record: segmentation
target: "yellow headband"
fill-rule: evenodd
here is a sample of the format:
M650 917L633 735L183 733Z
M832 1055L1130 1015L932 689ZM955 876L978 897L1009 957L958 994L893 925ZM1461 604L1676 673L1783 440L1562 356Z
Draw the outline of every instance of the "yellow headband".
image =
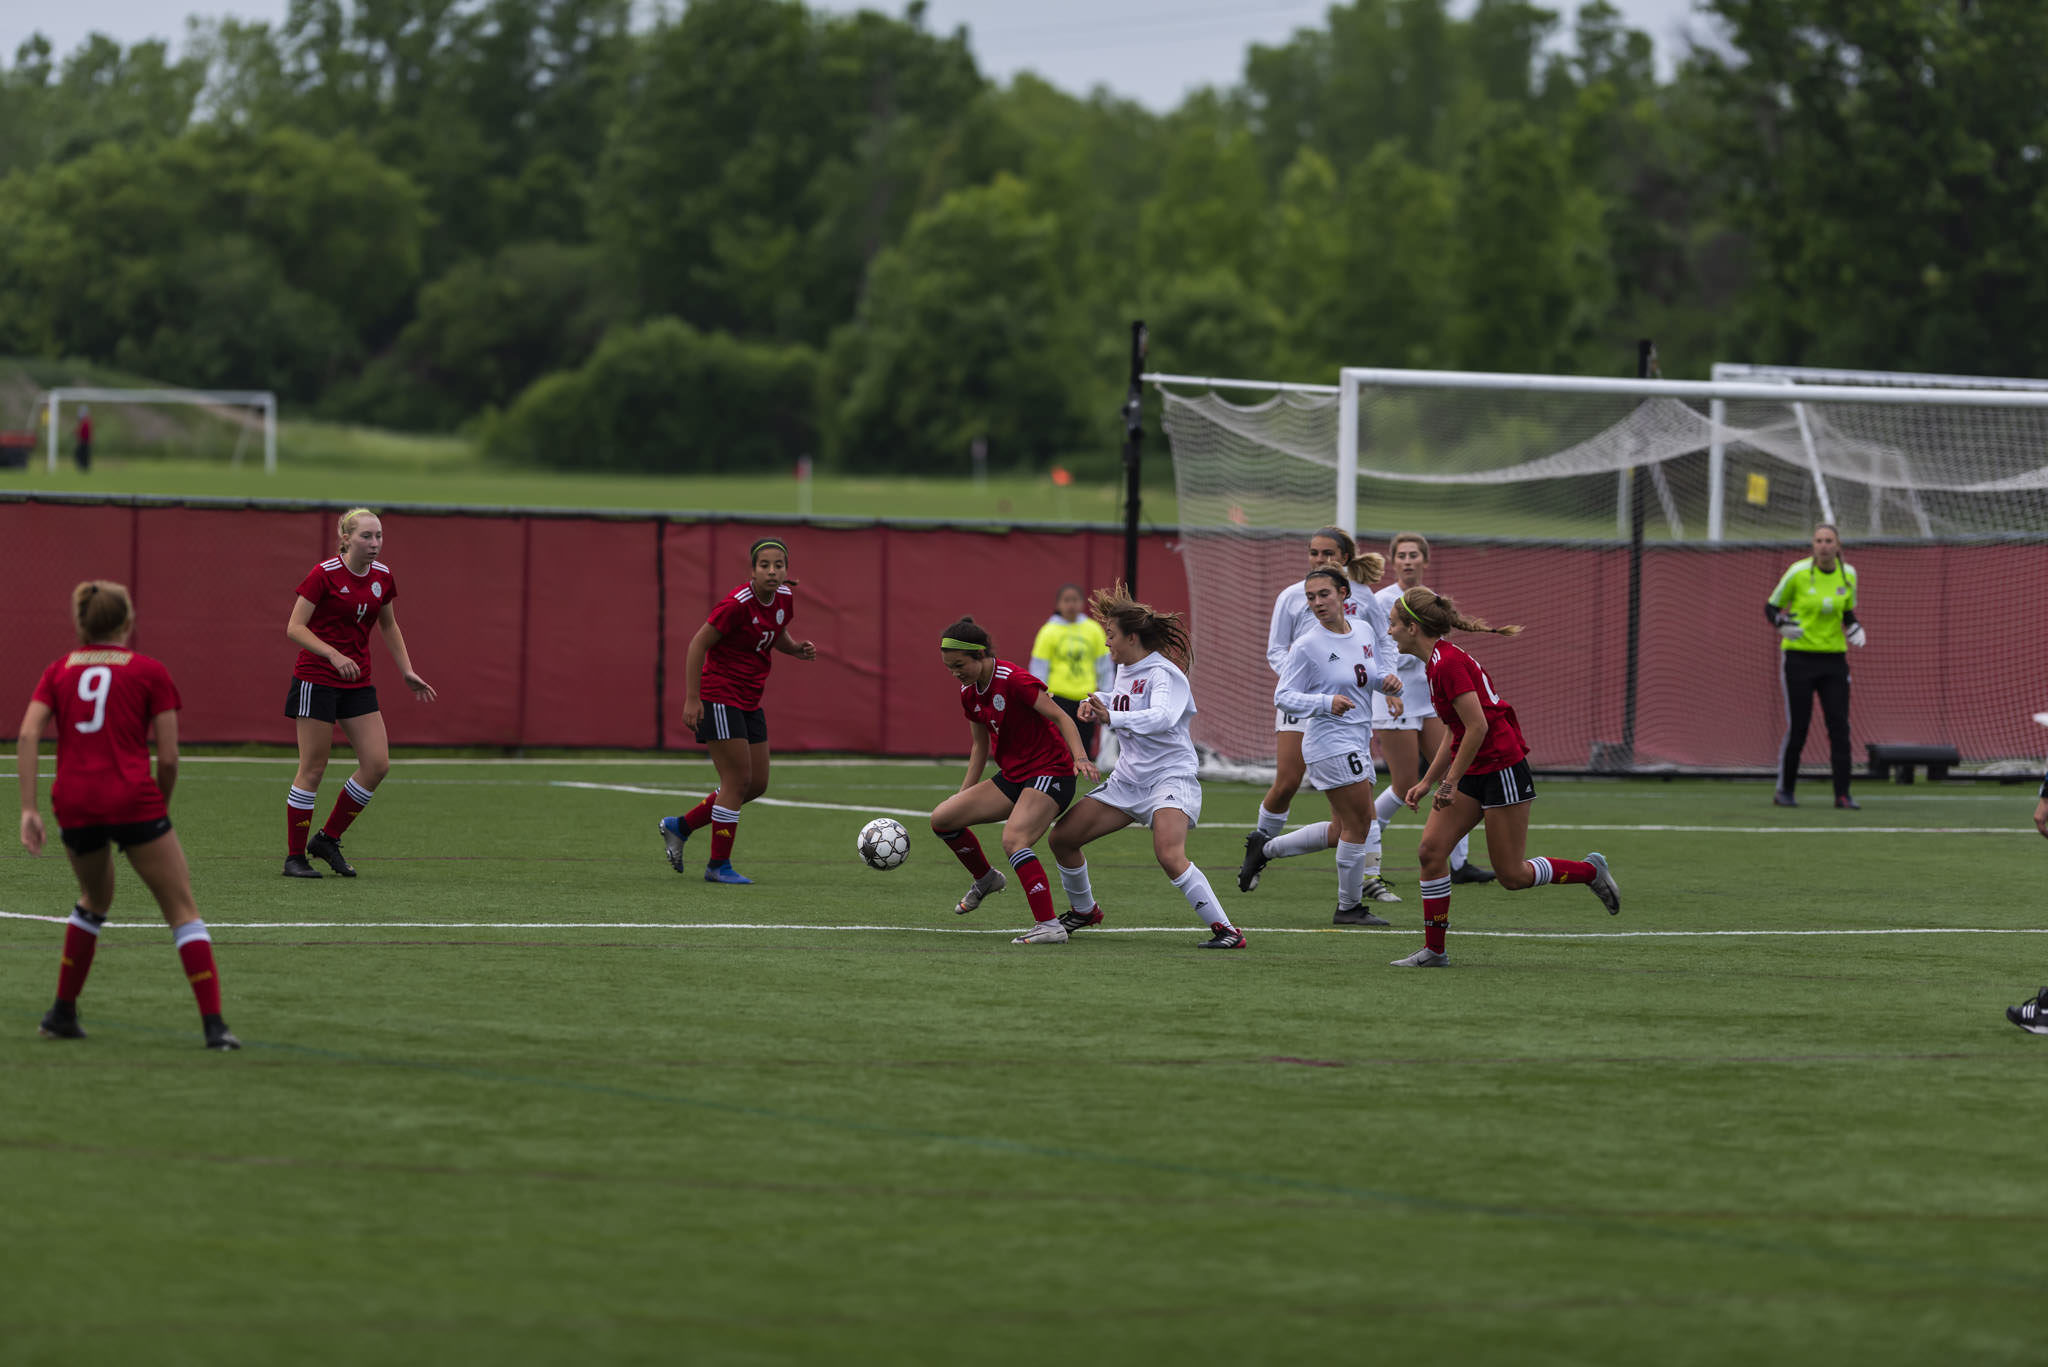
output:
M941 646L942 650L952 650L976 653L987 652L988 646L948 637L942 637Z
M1412 622L1418 626L1424 625L1409 606L1404 595L1398 600L1401 608L1409 617Z

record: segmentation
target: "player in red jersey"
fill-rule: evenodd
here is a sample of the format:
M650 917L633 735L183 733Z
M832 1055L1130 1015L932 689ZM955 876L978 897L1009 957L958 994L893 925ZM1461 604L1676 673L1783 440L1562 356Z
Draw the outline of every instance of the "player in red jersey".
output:
M932 811L931 829L955 854L975 880L954 909L964 915L1006 885L1003 873L991 867L969 826L1003 819L1002 848L1022 881L1035 924L1014 943L1064 943L1069 935L1058 918L1044 869L1031 847L1075 798L1075 773L1097 782L1100 774L1088 757L1075 724L1027 668L994 657L990 635L968 616L946 628L940 644L944 667L960 685L960 703L970 725L970 756L961 789ZM994 779L981 778L992 750L999 771Z
M57 734L57 763L51 804L80 893L68 920L56 999L39 1028L45 1037L83 1039L76 1006L116 889L111 845L119 845L156 899L198 1004L207 1049L232 1050L242 1047L222 1019L220 983L207 928L196 909L186 859L166 812L178 769L177 730L178 690L161 662L126 647L134 626L133 605L123 585L91 580L73 590L73 614L81 647L53 661L42 674L22 721L17 748L21 842L34 855L41 855L48 837L38 806L38 753L42 731L54 716ZM153 736L157 750L156 777L150 775L149 746Z
M762 697L775 651L808 661L818 658L815 642L794 640L788 629L795 615L794 580L789 578L788 550L782 541L771 538L756 541L749 549L750 579L720 600L689 642L685 668L686 698L682 720L708 748L720 786L689 812L658 822L670 864L678 874L684 871L684 845L691 832L710 824L713 840L703 879L708 882L745 885L753 882L732 868L731 852L743 803L762 797L769 787L770 751Z
M357 874L340 849L340 838L370 801L389 770L389 740L371 680L369 628L376 624L404 681L418 701L434 702L437 692L413 670L395 615L396 583L391 570L378 559L383 535L380 518L365 507L344 512L337 523L339 553L312 569L300 583L285 635L300 647L284 713L295 721L299 764L287 801L287 854L282 873L295 878L319 878L307 855L322 859L343 878ZM322 830L308 836L318 788L329 760L333 727L338 721L358 760Z
M1425 586L1414 586L1395 598L1388 631L1401 653L1426 660L1432 706L1448 730L1427 772L1403 797L1412 810L1435 789L1418 852L1427 944L1393 966L1445 967L1451 879L1449 856L1454 845L1482 822L1499 886L1511 891L1554 883L1586 883L1611 914L1620 911L1619 893L1604 856L1593 852L1583 861L1525 856L1533 785L1516 711L1499 696L1483 668L1466 652L1443 639L1452 630L1510 635L1520 632L1520 626L1494 627L1459 614L1454 603Z

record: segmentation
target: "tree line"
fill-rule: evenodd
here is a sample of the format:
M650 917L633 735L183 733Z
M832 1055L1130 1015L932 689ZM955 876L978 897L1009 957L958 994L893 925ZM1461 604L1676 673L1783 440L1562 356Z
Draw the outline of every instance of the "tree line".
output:
M281 25L195 18L179 48L94 37L61 58L37 36L0 73L0 352L88 358L182 385L270 388L329 417L417 429L469 429L504 460L647 470L762 469L814 452L829 468L951 472L980 437L998 467L1111 451L1129 318L1149 320L1159 369L1321 380L1346 363L1625 374L1638 336L1657 337L1671 374L1701 374L1714 358L2040 376L2047 372L2048 204L2048 8L2025 0L1698 0L1702 44L1660 77L1650 39L1598 0L1567 16L1520 0L1349 0L1280 44L1250 48L1239 81L1158 113L1102 90L1077 96L1028 75L997 85L978 69L964 32L933 33L917 1L900 14L815 12L798 0L698 0L635 29L630 0L294 0Z

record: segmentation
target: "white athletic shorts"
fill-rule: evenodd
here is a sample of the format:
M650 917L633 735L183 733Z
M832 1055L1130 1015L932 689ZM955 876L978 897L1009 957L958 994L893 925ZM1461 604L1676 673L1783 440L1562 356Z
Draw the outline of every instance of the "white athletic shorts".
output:
M1404 714L1398 719L1389 716L1386 695L1374 692L1372 729L1419 731L1424 719L1435 716L1427 682L1426 665L1412 657L1402 656L1402 665L1397 671L1403 690L1400 696ZM1408 667L1410 660L1414 662L1415 668Z
M1147 788L1126 784L1113 772L1108 782L1084 796L1128 814L1136 824L1150 828L1155 812L1164 808L1177 809L1186 814L1191 828L1198 825L1202 802L1202 791L1198 779L1191 775L1165 779Z
M1274 730L1276 734L1286 732L1305 734L1308 728L1308 717L1291 715L1280 709L1276 709Z
M1374 784L1376 776L1369 750L1362 748L1357 751L1335 755L1308 762L1305 776L1307 784L1317 791L1328 791L1361 783Z

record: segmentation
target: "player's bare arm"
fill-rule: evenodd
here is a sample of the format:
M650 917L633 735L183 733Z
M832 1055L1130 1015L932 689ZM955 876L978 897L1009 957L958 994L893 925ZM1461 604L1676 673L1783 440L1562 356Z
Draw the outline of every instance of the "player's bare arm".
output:
M686 697L682 717L684 728L693 732L702 719L703 707L700 692L704 662L707 652L723 638L723 633L706 621L693 635L687 649L685 669Z
M18 736L17 749L17 773L21 808L20 841L33 855L41 855L47 836L38 807L38 754L41 735L52 713L47 704L32 700L27 707Z
M2048 797L2044 797L2037 804L2034 814L2034 823L2039 831L2044 837L2048 837Z
M807 661L814 661L819 653L815 644L812 640L794 641L786 630L779 633L772 647L779 652Z
M405 682L418 701L431 702L436 700L436 690L413 670L400 628L395 619L395 604L386 604L379 614L378 625L387 649L398 668Z
M1403 797L1404 803L1412 810L1419 810L1420 801L1448 770L1452 762L1454 753L1449 732L1447 727L1428 769Z
M351 682L359 677L361 671L355 662L317 637L310 629L309 623L317 605L302 596L297 596L285 633L292 642L317 657L326 660L340 678Z
M169 804L179 773L178 723L176 711L157 713L150 724L156 750L156 782L164 801Z
M1078 773L1091 782L1100 782L1100 773L1089 757L1072 718L1059 708L1050 693L1041 692L1034 701L1033 710L1058 729L1072 756Z
M965 775L958 791L965 792L980 782L990 751L990 738L988 728L980 722L970 722L971 747Z
M1454 707L1465 728L1465 734L1450 765L1438 783L1432 803L1434 809L1445 809L1455 801L1458 783L1468 770L1482 746L1489 728L1476 692L1464 692L1453 700Z

